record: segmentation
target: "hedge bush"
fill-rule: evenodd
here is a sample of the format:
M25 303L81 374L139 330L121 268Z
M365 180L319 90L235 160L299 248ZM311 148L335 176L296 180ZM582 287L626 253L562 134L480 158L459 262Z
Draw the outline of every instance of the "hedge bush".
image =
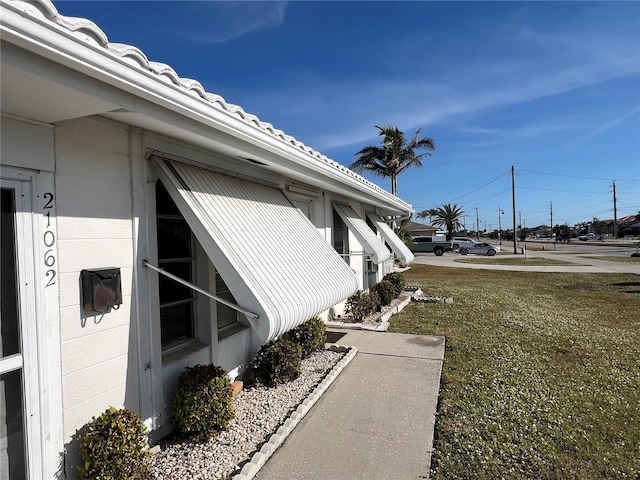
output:
M393 272L388 274L383 277L383 281L389 281L394 286L395 296L399 296L405 289L405 280L401 273L397 272Z
M264 345L259 351L253 361L253 367L256 383L267 386L274 386L294 380L300 375L301 371L302 347L291 341L283 338L279 338Z
M375 284L371 289L374 294L378 300L379 304L384 306L389 305L396 296L395 289L394 285L390 282L386 280L382 280L382 281Z
M79 436L80 446L80 454L83 462L78 468L79 478L87 480L144 480L150 477L151 467L147 436L148 432L141 418L133 412L127 409L117 410L110 406L106 411L87 425L86 432Z
M326 341L326 327L324 322L321 318L316 316L308 320L304 323L293 329L285 333L282 338L293 342L301 347L302 351L302 359L305 359L315 352L323 349Z
M378 305L374 296L361 290L359 290L349 298L346 303L345 308L346 313L350 313L352 315L355 322L360 322L373 313L374 313Z
M186 368L179 377L172 404L173 414L173 421L180 432L204 437L227 428L235 416L232 395L232 387L225 370L218 366L210 365L198 365Z

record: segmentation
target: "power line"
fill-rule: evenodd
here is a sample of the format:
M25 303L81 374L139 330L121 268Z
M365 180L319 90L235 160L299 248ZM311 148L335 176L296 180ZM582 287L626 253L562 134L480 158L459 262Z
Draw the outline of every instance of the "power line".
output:
M520 172L526 172L533 173L541 175L555 176L569 178L582 179L591 180L595 180L611 182L613 180L609 178L587 177L570 175L545 172L541 172L523 169L520 170Z
M465 197L487 186L503 177L507 176L511 172L507 171L494 179L467 193L452 199L450 203Z
M558 192L577 193L588 194L597 193L599 192L587 191L577 191L562 189L549 189L543 188L529 187L519 186L518 189L534 190L543 191ZM603 193L605 192L601 192L599 193Z

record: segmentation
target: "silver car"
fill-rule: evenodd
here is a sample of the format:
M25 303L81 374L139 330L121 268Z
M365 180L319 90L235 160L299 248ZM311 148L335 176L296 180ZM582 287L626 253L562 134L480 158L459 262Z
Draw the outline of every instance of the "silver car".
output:
M472 245L461 245L459 249L459 253L463 255L472 254L477 254L491 256L495 256L500 251L500 247L486 243L475 243Z

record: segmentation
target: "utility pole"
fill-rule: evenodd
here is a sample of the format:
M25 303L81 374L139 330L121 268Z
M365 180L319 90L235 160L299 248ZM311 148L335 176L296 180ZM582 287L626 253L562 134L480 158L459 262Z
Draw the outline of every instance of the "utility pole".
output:
M519 211L519 224L521 228L525 228L524 227L522 223L522 218L521 211Z
M498 211L499 229L498 238L499 236L499 244L502 245L502 238L501 230L502 232L501 221L501 215L505 213L504 212L499 206Z
M478 242L480 240L479 231L479 224L478 211L478 207L475 208L476 212L476 228L477 238Z
M552 202L550 202L550 221L551 233L551 237L553 237L553 209Z
M514 166L511 167L512 187L512 214L514 239L513 240L513 253L517 255L517 236L516 215L516 211L515 188L515 170Z
M616 190L615 181L612 182L613 186L613 211L614 215L613 224L613 238L616 239L618 238L618 231L617 214L617 210L616 201L617 203L616 194Z

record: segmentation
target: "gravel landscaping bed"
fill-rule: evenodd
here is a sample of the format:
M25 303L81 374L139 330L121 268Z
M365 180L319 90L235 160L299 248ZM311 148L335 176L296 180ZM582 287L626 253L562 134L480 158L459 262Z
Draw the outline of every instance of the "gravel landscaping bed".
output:
M271 388L255 387L243 390L234 399L235 419L227 430L219 433L215 438L201 443L195 442L185 437L171 437L159 443L161 451L152 457L153 472L152 478L156 480L193 479L227 479L234 475L286 420L343 357L345 353L323 350L302 361L300 377L292 382Z

